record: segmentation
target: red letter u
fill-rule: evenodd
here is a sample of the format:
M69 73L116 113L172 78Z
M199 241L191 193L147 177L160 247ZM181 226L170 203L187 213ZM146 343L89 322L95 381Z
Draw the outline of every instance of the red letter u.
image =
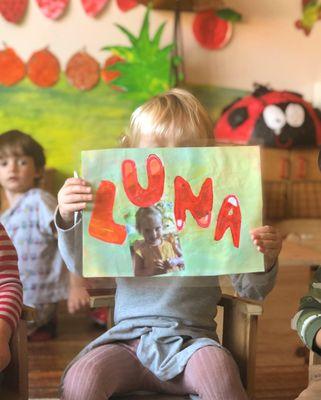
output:
M122 164L122 173L124 189L129 200L135 205L139 207L148 207L158 202L163 196L165 175L164 167L161 161L156 155L153 154L148 156L146 170L147 168L148 185L146 189L142 188L138 181L136 163L132 160L124 160Z
M199 226L205 228L209 226L211 222L211 215L213 203L213 187L211 178L206 179L202 186L198 196L194 195L188 182L180 176L177 176L174 181L175 199L174 211L176 223L178 230L182 230L185 224L186 218L186 210L189 210Z

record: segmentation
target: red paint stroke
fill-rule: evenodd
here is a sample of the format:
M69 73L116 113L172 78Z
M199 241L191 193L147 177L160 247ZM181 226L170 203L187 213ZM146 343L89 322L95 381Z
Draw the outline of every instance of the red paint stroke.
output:
M228 195L224 200L218 215L217 222L214 239L217 241L221 239L228 228L230 228L233 240L234 247L239 247L240 236L241 224L241 212L239 203L238 198L234 195Z
M136 0L117 0L117 4L121 11L126 12L135 7L138 5L138 1Z
M148 180L148 185L146 189L142 188L138 181L137 170L135 161L131 160L124 160L122 164L122 173L124 189L129 200L135 205L139 207L147 207L155 204L160 200L164 191L165 171L161 160L156 155L152 154L148 156L146 165Z
M174 181L175 199L174 212L176 223L178 230L182 230L185 224L186 218L186 210L189 210L199 226L206 229L211 223L211 215L213 203L213 186L211 178L207 178L202 185L199 195L195 196L192 191L190 185L186 180L179 176L177 176Z
M123 244L127 235L125 226L115 223L113 216L113 210L115 199L116 187L111 181L102 181L99 186L97 193L88 229L90 235L105 242L116 244Z

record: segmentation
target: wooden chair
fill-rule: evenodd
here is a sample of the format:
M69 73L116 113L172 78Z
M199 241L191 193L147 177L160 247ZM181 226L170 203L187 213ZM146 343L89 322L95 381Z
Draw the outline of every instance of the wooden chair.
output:
M0 398L4 400L28 400L28 359L27 336L27 321L34 321L35 313L33 309L24 305L21 317L16 330L12 337L10 345L11 353L11 361L7 368L4 371L4 377L0 391Z
M219 308L223 309L223 313L217 313L222 317L217 319L218 327L218 333L221 333L222 343L232 354L239 367L242 381L245 388L250 399L254 398L255 371L256 349L256 337L258 316L262 314L263 308L261 303L224 294L219 304ZM111 290L105 294L100 294L96 291L91 291L90 303L91 307L101 307L105 306L110 308L108 327L112 327L113 321L114 295ZM171 396L135 397L131 396L130 399L163 399L167 398L173 400L178 397Z

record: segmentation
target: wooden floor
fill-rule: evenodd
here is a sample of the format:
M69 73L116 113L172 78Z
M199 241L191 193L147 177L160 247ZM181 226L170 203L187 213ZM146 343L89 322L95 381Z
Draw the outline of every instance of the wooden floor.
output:
M286 313L292 313L292 307L296 307L296 304L287 304L286 299L288 295L287 291L296 289L290 283L284 288L281 281L267 300L264 318L259 322L258 349L256 373L257 388L256 393L256 400L293 400L307 384L307 366L303 349L295 333L288 330L289 320L285 321L281 317L279 321L280 329L274 332L275 322L271 323L276 317L276 312L280 315L284 315L284 311L280 312L280 307L286 308ZM30 398L52 398L57 397L57 389L63 369L83 346L102 332L99 328L94 327L83 312L73 317L68 315L62 303L59 318L59 337L53 341L40 343L29 343L29 374ZM299 271L286 271L285 275L281 272L280 279L289 279L289 274L295 276ZM280 295L286 300L281 307L278 302ZM301 296L299 291L296 296ZM286 328L281 326L287 324Z

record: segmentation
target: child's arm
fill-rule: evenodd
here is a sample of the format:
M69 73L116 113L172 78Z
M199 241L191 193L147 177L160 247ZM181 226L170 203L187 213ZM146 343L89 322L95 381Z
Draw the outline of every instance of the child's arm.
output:
M92 195L91 188L82 178L68 178L58 194L58 208L55 217L55 224L57 228L58 236L58 246L63 259L67 267L70 271L82 276L82 226L79 218L74 226L74 212L82 210L86 207L86 203L92 201L93 196Z
M300 303L299 310L295 316L293 317L291 325L293 329L297 330L298 334L307 347L320 354L321 354L321 268L319 267L315 274L310 286L310 290L305 296L300 299Z
M154 264L156 265L146 266L144 260L140 255L135 252L134 259L134 275L137 276L149 276L156 275L165 274L167 271L162 260L156 260Z
M8 364L10 359L9 341L12 333L16 327L21 313L22 303L22 285L19 276L17 264L17 255L14 247L5 230L0 223L0 371L4 369Z
M175 253L178 257L182 257L183 254L181 248L174 235L172 234L170 235L169 235L167 239L171 244Z
M87 290L86 280L80 276L70 272L70 283L69 294L67 304L69 313L73 314L82 308L88 306L90 297Z

